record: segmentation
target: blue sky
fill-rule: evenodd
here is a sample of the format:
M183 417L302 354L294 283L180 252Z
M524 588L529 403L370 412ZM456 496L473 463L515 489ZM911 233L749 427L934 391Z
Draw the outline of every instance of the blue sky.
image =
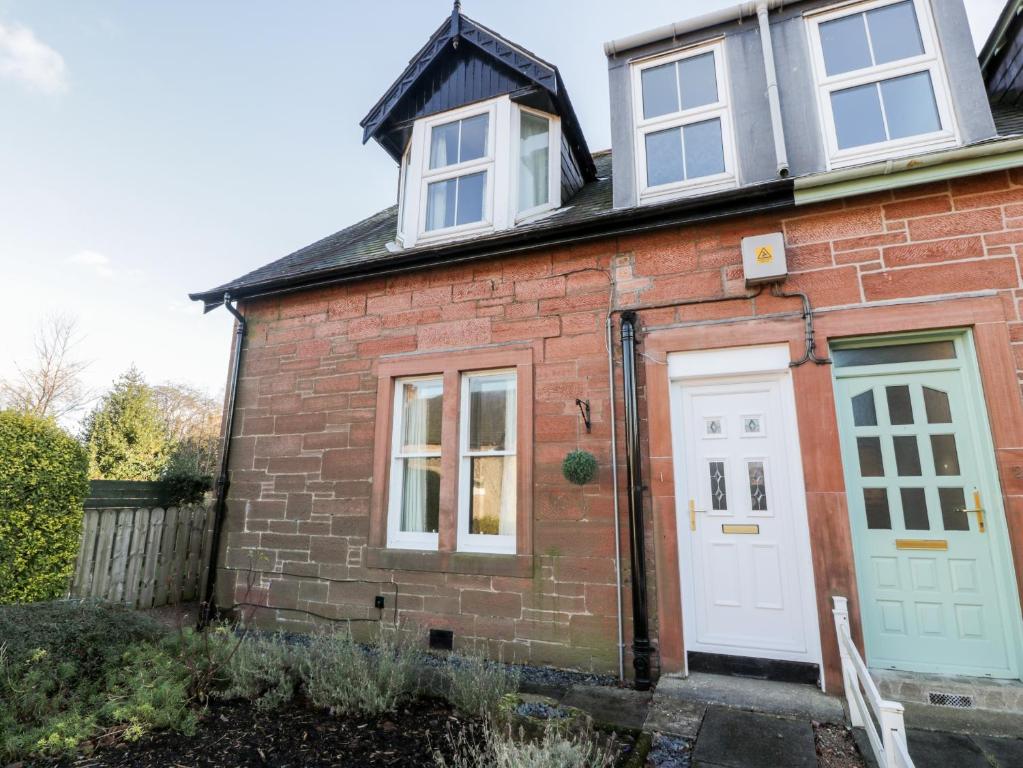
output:
M288 253L394 202L397 170L379 146L361 144L359 121L450 10L447 0L267 2L263 0L144 2L129 0L0 0L0 286L0 377L11 374L14 360L29 361L34 324L51 312L75 314L84 337L79 354L92 361L87 382L99 390L134 362L151 381L180 380L217 393L226 377L230 323L223 309L204 317L185 294L213 286ZM609 146L609 109L602 42L734 3L667 0L464 0L464 12L559 65L593 150ZM967 0L975 39L981 44L1000 9L1000 0Z

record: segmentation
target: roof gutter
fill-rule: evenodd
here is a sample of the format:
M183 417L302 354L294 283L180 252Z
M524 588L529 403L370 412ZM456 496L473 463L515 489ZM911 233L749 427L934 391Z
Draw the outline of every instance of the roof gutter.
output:
M603 46L606 56L616 56L624 52L653 43L680 37L689 33L751 17L757 14L759 2L742 2L733 6L629 36L606 42ZM786 1L791 4L792 0L765 0L766 10L772 10L782 7Z
M1002 170L1023 166L1023 135L899 160L891 160L797 178L794 182L796 205L804 205L857 195Z

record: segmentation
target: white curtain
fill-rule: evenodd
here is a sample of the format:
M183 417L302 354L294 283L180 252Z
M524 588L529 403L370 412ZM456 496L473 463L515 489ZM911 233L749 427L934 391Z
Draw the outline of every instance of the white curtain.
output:
M523 112L520 124L520 169L519 192L519 210L524 211L545 204L549 201L549 123L547 119Z
M403 504L401 522L401 531L406 532L426 532L429 459L415 458L407 458L402 460L404 474L403 487ZM403 452L410 448L417 452L422 451L428 441L428 399L421 396L421 388L406 384L404 397L402 448Z
M504 456L500 513L499 534L504 535L514 535L516 531L516 504L517 490L516 455ZM505 449L511 451L517 451L517 397L516 380L512 379L508 384L505 394Z

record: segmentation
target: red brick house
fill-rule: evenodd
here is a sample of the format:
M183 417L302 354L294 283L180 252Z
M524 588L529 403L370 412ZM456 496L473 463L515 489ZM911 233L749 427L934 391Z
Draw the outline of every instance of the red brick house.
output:
M1008 51L1016 31L1004 18L978 66L960 1L884 0L767 2L758 20L736 9L607 43L614 151L591 154L557 68L455 10L363 121L363 128L400 166L399 204L195 299L230 309L239 319L228 411L227 485L214 588L218 606L257 602L262 620L284 628L307 629L322 619L401 619L450 634L456 646L481 642L502 659L611 672L632 655L640 684L657 673L742 669L842 686L830 598L849 597L855 636L872 668L1017 680L1023 672L1019 574L1023 573L1023 328L1019 308L1023 236L1023 152ZM566 480L561 463L575 449L597 457L597 476L580 486Z

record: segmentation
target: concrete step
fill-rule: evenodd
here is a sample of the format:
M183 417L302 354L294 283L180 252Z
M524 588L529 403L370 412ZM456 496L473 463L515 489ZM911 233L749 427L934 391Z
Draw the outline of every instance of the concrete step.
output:
M674 675L663 675L658 682L654 696L655 710L659 701L664 705L679 703L694 706L718 705L734 709L753 711L780 716L816 720L821 722L844 723L845 719L842 700L829 696L813 686L703 673L693 673L686 678Z
M876 669L870 669L871 675L877 684L882 697L902 703L956 711L983 710L1023 715L1023 683L1013 680L922 674Z

